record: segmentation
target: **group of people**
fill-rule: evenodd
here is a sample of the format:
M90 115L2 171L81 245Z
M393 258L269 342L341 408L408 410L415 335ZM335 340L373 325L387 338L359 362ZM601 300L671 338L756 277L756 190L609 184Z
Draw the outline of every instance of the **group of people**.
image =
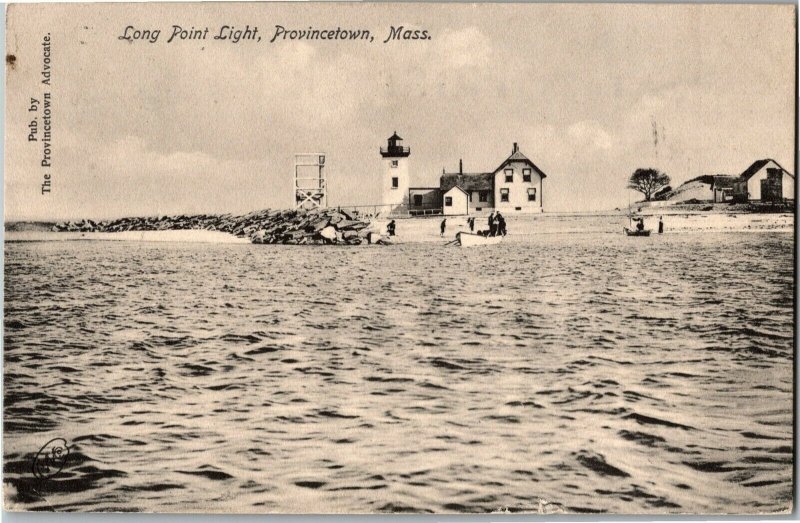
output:
M488 220L489 231L488 234L490 236L506 236L507 234L506 222L505 219L500 212L493 212L489 215ZM474 217L473 220L473 225L474 223Z
M478 234L482 234L490 236L507 236L507 228L505 219L500 212L492 212L488 218L487 224L489 228L488 231L479 231ZM467 224L471 233L475 233L475 217L471 217L467 219ZM440 224L440 236L444 236L447 224L447 220L445 217Z
M479 234L484 234L490 236L506 236L507 232L506 221L500 212L492 212L488 217L487 223L489 228L487 232L479 231ZM391 220L386 228L388 236L395 236L396 232L396 225L395 220ZM636 224L636 228L639 232L644 230L644 217L635 218ZM475 217L471 217L467 219L467 224L471 233L475 233ZM440 224L440 235L443 237L445 233L447 220L445 217ZM658 233L664 233L663 217L659 215L658 229Z
M644 224L644 217L639 217L635 219L636 223L636 227L637 231L643 231L645 227ZM658 233L661 234L665 231L664 230L663 217L659 215L658 228Z

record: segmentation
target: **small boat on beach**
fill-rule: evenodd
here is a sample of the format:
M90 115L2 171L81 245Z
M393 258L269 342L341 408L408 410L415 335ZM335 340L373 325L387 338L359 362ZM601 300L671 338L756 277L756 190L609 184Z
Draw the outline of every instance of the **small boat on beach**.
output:
M391 236L387 234L383 234L374 232L370 232L367 237L368 244L373 245L395 245L401 243L396 236Z
M622 227L624 231L627 236L642 236L646 237L650 236L651 230L649 229L635 230L637 229L630 229L626 227Z
M486 236L478 234L462 232L456 234L456 240L458 244L463 247L487 245L495 245L502 242L503 236Z

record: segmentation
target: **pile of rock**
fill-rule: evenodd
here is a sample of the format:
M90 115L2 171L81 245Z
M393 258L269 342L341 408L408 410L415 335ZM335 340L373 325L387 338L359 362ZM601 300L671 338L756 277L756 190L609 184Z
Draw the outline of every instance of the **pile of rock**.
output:
M367 241L372 230L369 221L359 219L350 213L333 209L307 211L301 210L279 211L252 213L243 217L234 234L249 236L254 243L263 243L272 244L276 243L301 245L306 244L337 244L358 245Z
M374 231L368 220L360 220L357 215L334 209L322 209L308 210L298 209L296 210L262 210L239 216L227 214L223 215L187 215L152 217L135 217L104 221L85 220L77 222L66 222L58 223L53 227L53 231L94 232L148 231L195 229L226 232L239 237L249 237L253 243L266 244L337 244L356 245L366 242Z

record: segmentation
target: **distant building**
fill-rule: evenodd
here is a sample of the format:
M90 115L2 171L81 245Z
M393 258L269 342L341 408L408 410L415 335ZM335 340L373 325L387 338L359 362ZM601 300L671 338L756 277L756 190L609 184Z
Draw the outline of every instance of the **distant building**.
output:
M409 210L412 215L437 214L441 213L443 208L443 203L442 194L439 187L413 187L409 189Z
M512 154L491 172L464 173L461 161L459 163L459 171L454 173L442 172L439 187L417 187L409 189L408 203L410 214L423 214L440 210L445 215L464 215L497 211L510 214L519 213L539 213L543 211L543 181L547 175L519 150L517 143L513 143Z
M733 188L734 198L738 201L778 201L794 199L794 190L795 184L794 175L787 171L775 161L771 159L763 159L755 162L743 172L735 182Z
M654 199L659 200L666 200L672 203L678 203L690 201L711 202L724 202L733 200L733 185L737 177L729 175L719 175L704 175L689 180L680 185L676 189L656 194Z
M716 203L723 203L732 201L734 197L733 192L733 187L737 177L726 175L714 175L711 185L711 189L713 193L713 201Z

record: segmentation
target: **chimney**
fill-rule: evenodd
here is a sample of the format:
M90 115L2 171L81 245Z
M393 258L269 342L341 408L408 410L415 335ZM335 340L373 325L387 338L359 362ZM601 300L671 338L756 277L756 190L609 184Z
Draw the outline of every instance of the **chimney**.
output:
M517 142L514 142L513 145L512 154L518 152L518 146Z
M463 166L462 159L460 159L459 162L459 174L463 174Z

